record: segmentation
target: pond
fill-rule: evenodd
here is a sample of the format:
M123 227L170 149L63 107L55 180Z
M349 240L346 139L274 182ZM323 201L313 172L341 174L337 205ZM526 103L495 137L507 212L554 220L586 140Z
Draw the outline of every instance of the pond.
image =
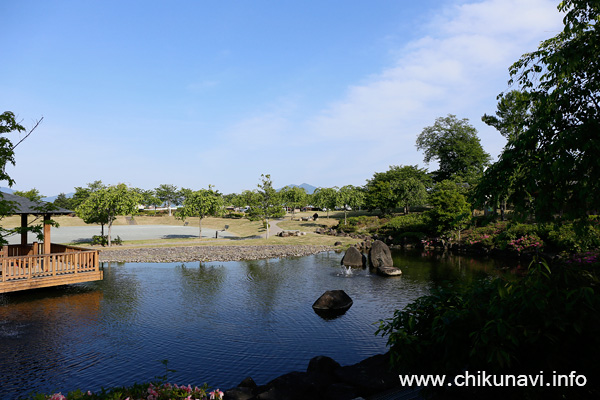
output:
M428 293L431 287L449 281L468 281L493 274L505 264L456 256L442 256L431 253L394 252L394 263L404 271L402 277L384 278L373 274L367 269L353 269L350 276L339 266L343 253L326 252L307 257L235 262L104 264L104 281L0 295L0 397L4 399L18 398L32 392L67 392L78 388L95 391L103 387L119 386L148 381L165 374L165 367L160 360L168 360L168 380L173 383L199 385L206 382L212 387L230 388L249 375L260 385L284 373L296 370L305 370L311 357L327 354L343 365L355 363L367 357L386 351L386 339L374 335L379 320L391 317L395 310ZM312 311L312 304L324 291L342 288L355 302L343 316L324 320Z

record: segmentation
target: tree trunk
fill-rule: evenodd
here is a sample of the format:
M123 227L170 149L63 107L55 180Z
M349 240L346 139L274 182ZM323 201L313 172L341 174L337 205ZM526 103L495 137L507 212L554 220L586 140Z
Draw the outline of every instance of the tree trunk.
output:
M270 238L269 237L269 221L268 217L265 219L266 223L266 239Z
M108 225L108 234L107 238L108 242L108 247L111 247L111 234L112 222L109 222Z
M201 240L202 236L202 218L203 217L199 216L199 237Z

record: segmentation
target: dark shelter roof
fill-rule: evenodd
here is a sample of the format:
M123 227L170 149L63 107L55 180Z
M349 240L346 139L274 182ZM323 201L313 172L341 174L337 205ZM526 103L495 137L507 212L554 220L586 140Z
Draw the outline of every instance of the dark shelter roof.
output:
M51 215L62 214L71 214L75 212L63 208L57 207L50 203L46 202L34 202L24 197L19 196L3 192L0 192L0 200L8 201L12 203L14 207L14 211L11 213L18 215L24 214L43 215L47 214Z

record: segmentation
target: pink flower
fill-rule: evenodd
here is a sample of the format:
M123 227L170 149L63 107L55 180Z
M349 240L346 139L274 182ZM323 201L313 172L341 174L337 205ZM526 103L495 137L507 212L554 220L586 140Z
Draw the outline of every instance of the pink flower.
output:
M224 393L218 389L214 390L216 391L210 392L210 400L221 400Z

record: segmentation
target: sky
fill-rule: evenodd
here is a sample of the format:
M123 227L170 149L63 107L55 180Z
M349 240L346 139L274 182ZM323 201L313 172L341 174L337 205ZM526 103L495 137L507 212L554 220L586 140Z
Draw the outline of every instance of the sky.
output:
M6 167L18 190L38 189L44 196L73 192L75 187L99 180L106 184L123 183L148 190L167 183L196 190L211 185L224 194L256 189L262 174L270 174L274 187L305 183L318 187L363 186L375 173L388 170L390 165L417 165L435 170L435 163L427 165L415 145L417 136L437 118L452 114L468 120L477 129L483 148L496 160L506 141L497 131L481 122L481 115L495 113L498 94L510 89L508 68L525 53L536 50L542 40L555 36L562 28L562 15L557 11L558 0L439 0L399 1L395 0L213 1L87 1L3 0L0 4L0 37L4 54L0 69L0 112L12 111L26 128L32 128L37 120L44 118L38 128L15 149L16 166ZM15 143L24 135L12 134L8 137Z

